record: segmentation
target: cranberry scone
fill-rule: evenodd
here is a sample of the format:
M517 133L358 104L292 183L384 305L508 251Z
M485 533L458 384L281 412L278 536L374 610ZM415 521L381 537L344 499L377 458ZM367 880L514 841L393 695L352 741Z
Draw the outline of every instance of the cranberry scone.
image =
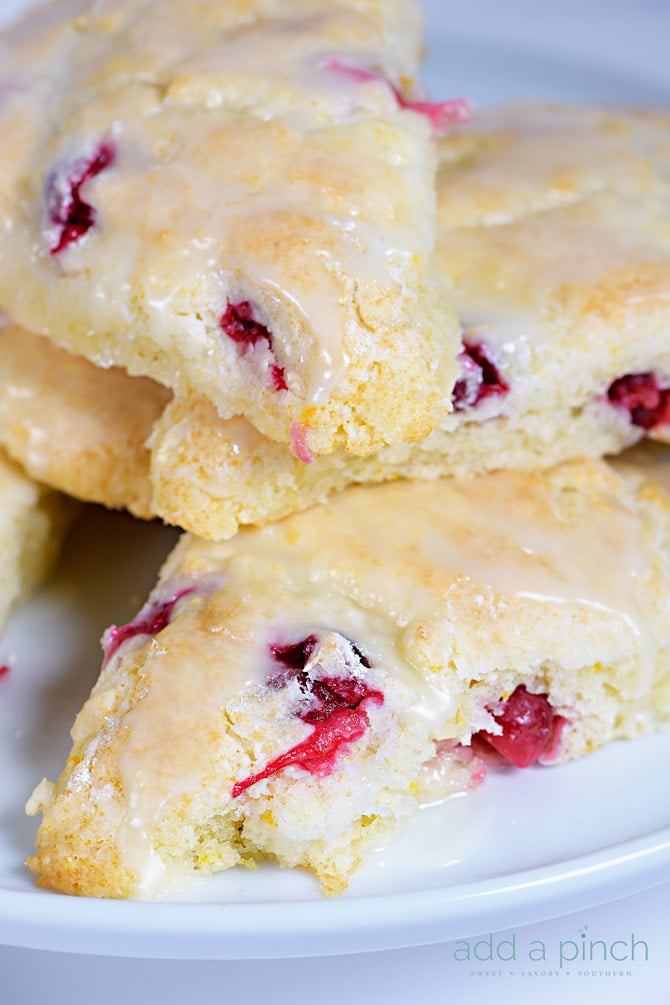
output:
M0 43L0 127L5 138L0 159L0 301L18 323L103 366L118 365L184 393L204 396L223 418L241 414L270 438L289 445L301 460L338 448L358 454L425 435L443 416L457 372L458 328L434 269L436 134L470 114L464 102L430 103L413 92L422 43L416 0L248 0L194 5L186 0L57 0L6 33Z
M667 232L670 119L661 114L542 104L492 109L442 141L438 194L439 232L438 259L462 321L461 376L450 396L453 410L430 436L416 443L389 447L362 459L340 451L305 464L282 444L267 439L244 418L223 420L204 397L178 396L161 410L159 397L146 386L116 373L114 380L80 359L80 379L90 390L76 396L69 388L70 408L78 401L105 402L113 421L102 415L98 428L134 439L124 456L143 458L137 480L151 479L143 494L152 513L207 538L220 539L232 535L240 525L270 521L321 500L350 483L480 472L498 468L538 469L572 457L616 453L644 436L667 437L670 402L670 301L670 237ZM55 474L31 468L26 451L32 437L45 438L43 404L51 393L46 379L31 393L27 392L40 367L29 360L48 356L41 372L52 373L57 394L59 350L25 333L6 337L0 357L0 441L39 478L51 481ZM20 409L2 399L3 368L22 369ZM80 495L71 473L81 468L101 480L90 467L71 462L55 485ZM124 484L110 470L103 480L117 492L95 499L123 506ZM123 400L154 400L136 423ZM73 381L75 361L63 354L65 371ZM2 414L12 421L15 433L9 443ZM64 467L56 449L49 460Z
M29 813L43 812L36 853L29 861L42 886L68 893L109 897L151 897L193 877L266 858L313 871L327 893L342 890L365 856L365 848L425 802L481 783L489 760L522 767L579 757L614 739L639 736L670 718L670 667L667 627L670 610L670 501L655 478L668 464L663 455L640 468L630 459L614 468L599 460L574 462L541 474L502 472L471 478L350 487L329 502L264 528L243 529L229 542L207 542L186 533L166 562L155 589L133 622L106 630L102 674L73 726L73 749L59 782L42 781L28 803Z
M102 369L40 337L0 320L0 446L33 478L78 499L130 511L137 517L150 518L156 515L151 501L150 454L145 444L171 395L168 389L146 378L132 378L117 368Z
M178 397L166 408L151 437L151 466L154 506L165 518L211 538L233 534L238 524L265 522L321 500L351 482L373 482L395 477L458 475L504 468L535 470L573 457L615 454L645 436L666 439L670 436L670 155L670 117L660 114L569 106L525 105L482 112L472 124L442 141L438 196L438 260L444 276L452 279L450 297L462 324L461 373L451 397L452 410L433 433L416 443L391 446L365 458L336 453L304 466L241 419L220 422L206 401Z
M13 608L29 594L49 572L58 552L63 535L74 512L72 504L57 493L35 483L0 450L0 632L4 627L8 616Z

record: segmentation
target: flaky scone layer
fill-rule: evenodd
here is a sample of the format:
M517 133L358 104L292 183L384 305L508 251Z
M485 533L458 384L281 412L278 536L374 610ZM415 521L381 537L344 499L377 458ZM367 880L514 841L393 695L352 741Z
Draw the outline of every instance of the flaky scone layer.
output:
M666 626L670 610L670 508L666 494L653 480L668 462L646 458L643 477L632 459L614 469L599 461L570 464L539 475L501 472L474 479L404 482L348 489L330 502L262 529L241 531L231 542L211 543L186 534L166 563L148 603L130 625L110 628L104 638L105 661L99 680L73 727L73 750L59 782L39 785L28 807L44 814L31 866L44 886L71 893L117 897L156 895L177 881L266 856L314 871L326 891L342 890L371 842L427 799L445 797L460 774L481 781L481 747L519 765L578 757L615 738L639 736L670 717L670 666Z

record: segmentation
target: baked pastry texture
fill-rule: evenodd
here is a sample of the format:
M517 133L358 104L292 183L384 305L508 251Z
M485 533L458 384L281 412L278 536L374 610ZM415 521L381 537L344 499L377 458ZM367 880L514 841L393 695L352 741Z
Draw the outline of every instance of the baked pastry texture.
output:
M482 112L471 125L442 140L438 196L438 259L443 275L451 279L450 299L462 323L461 375L452 394L453 411L422 441L387 447L365 458L335 453L305 466L239 419L219 423L207 401L177 398L167 408L151 435L154 508L165 518L211 538L232 534L238 524L265 522L308 505L353 482L374 482L396 477L428 478L504 469L535 470L575 457L613 455L645 436L668 439L670 423L670 116L567 106L525 105Z
M39 336L35 336L7 322L0 326L0 444L33 478L78 499L127 510L139 517L150 518L156 515L151 500L150 455L145 443L171 395L168 389L146 378L132 378L119 368L102 369Z
M420 805L482 781L490 757L521 767L579 757L616 738L640 736L670 718L670 659L667 630L670 607L670 503L655 477L668 466L662 455L639 466L631 458L612 467L601 461L570 463L539 475L504 472L473 478L349 488L329 502L264 528L242 530L230 542L212 543L185 534L167 561L154 592L131 624L110 627L103 638L104 664L98 681L74 725L72 752L59 782L41 782L28 804L29 813L43 812L35 856L28 861L43 886L69 893L109 897L154 896L190 878L267 857L314 871L326 892L340 891L364 857L366 846Z
M32 482L0 449L0 632L4 627L11 610L27 596L49 572L58 553L63 535L74 513L74 506L57 493Z
M427 438L357 458L341 450L305 465L283 445L265 438L244 418L221 419L205 397L177 396L162 409L160 393L117 373L114 379L85 363L63 355L70 408L100 407L100 421L82 418L80 437L67 436L72 449L82 449L82 462L55 449L49 461L61 471L34 468L27 451L32 437L43 438L49 394L59 395L55 407L65 415L58 390L59 351L26 334L0 335L0 375L7 368L24 389L19 412L0 387L0 440L34 475L80 495L82 469L103 488L84 497L138 510L137 496L142 494L144 510L206 538L225 539L243 524L264 523L323 500L349 483L475 473L501 468L534 470L574 457L616 453L644 436L666 438L670 411L670 233L669 229L670 119L661 114L571 106L535 104L491 109L440 142L438 261L462 324L461 375L450 398L454 409ZM126 489L127 475L98 472L88 464L83 437L90 421L96 422L96 436L125 437L125 464L138 463L135 485L149 479L144 488ZM75 368L84 390L74 395ZM107 462L122 463L108 450Z
M416 0L258 0L194 4L185 0L58 0L6 33L0 41L0 128L4 137L0 166L0 302L18 323L104 366L119 365L185 393L203 395L223 417L242 414L268 437L286 444L303 460L339 447L357 454L427 434L443 416L457 372L458 326L444 299L434 266L436 154L433 133L469 114L463 102L424 102L412 92L422 44Z

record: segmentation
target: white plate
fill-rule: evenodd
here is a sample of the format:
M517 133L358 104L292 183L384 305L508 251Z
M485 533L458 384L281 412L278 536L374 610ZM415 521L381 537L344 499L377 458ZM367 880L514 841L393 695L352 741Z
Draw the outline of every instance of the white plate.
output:
M23 803L41 776L57 776L68 748L67 730L95 677L99 660L98 637L107 623L127 620L139 606L175 536L170 530L140 525L121 516L90 510L74 534L56 579L14 618L0 650L0 658L12 661L12 673L0 682L0 944L104 955L209 959L327 955L426 944L538 921L623 896L670 879L670 808L663 796L662 766L670 763L670 734L613 746L581 762L558 768L501 773L472 795L424 811L385 849L379 849L342 898L325 900L309 877L267 867L252 873L235 870L198 885L183 902L135 903L83 900L37 891L22 861L32 846L36 824L23 816ZM562 57L443 29L436 4L432 4L431 57L426 75L434 94L464 94L482 103L517 97L551 97L574 100L670 104L670 86Z

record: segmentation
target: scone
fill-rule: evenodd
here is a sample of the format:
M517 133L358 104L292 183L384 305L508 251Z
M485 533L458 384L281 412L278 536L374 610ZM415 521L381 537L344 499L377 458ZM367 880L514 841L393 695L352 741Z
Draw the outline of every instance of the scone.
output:
M242 530L231 542L213 543L185 534L167 561L153 594L131 624L110 627L103 638L104 662L100 678L74 725L72 752L59 782L39 784L27 809L44 814L31 864L42 886L69 893L109 897L150 897L192 877L269 857L284 865L312 869L327 893L342 890L371 843L422 804L482 781L490 758L521 767L579 757L616 738L640 736L670 718L670 666L667 627L670 610L670 507L666 492L650 479L669 465L662 455L639 470L632 459L614 468L601 461L571 463L540 475L504 472L473 478L349 488L330 502L264 528Z
M214 539L234 533L237 524L265 522L304 507L353 482L374 482L396 477L428 478L505 469L536 470L574 457L615 454L645 436L670 438L670 115L569 106L525 105L482 112L473 123L442 141L438 196L438 259L444 277L451 279L450 298L462 324L461 374L452 395L452 409L435 431L419 442L387 447L368 457L351 457L340 451L304 466L241 419L221 423L206 400L175 399L163 414L150 439L153 504L164 518Z
M11 30L0 40L0 302L18 323L104 366L115 365L212 402L221 417L243 415L267 436L288 445L301 460L339 448L358 454L428 434L445 412L457 372L458 326L435 279L435 132L469 114L463 102L430 104L412 93L422 45L416 0L250 0L195 4L186 0L57 0Z
M139 517L150 518L156 515L151 501L150 456L146 442L171 395L168 389L146 378L131 378L119 368L101 369L42 338L28 333L0 318L0 444L33 478L78 499L127 510Z
M453 409L434 433L419 442L386 448L364 459L340 451L304 464L283 445L267 439L243 418L221 420L212 404L203 397L176 397L160 412L160 395L133 428L125 402L152 398L147 385L110 377L79 360L79 372L85 391L70 403L103 400L117 420L102 419L97 428L135 440L125 457L142 459L138 479L151 479L144 492L150 510L169 522L214 540L232 535L239 525L267 522L314 503L352 482L374 482L401 476L427 478L508 468L535 470L572 457L614 454L644 436L667 437L670 402L670 239L668 193L670 119L659 114L540 104L494 109L442 141L438 197L439 232L438 259L463 325L462 374L450 398ZM123 505L124 479L100 474L54 449L49 462L66 467L58 479L26 454L32 438L44 439L50 376L59 384L59 353L34 336L0 333L0 374L12 373L3 393L0 379L0 441L36 475L80 495L70 473L82 467L107 487L107 497L87 495L111 505ZM21 383L20 409L6 397L12 381ZM69 383L74 379L74 360L62 356ZM33 355L49 362L33 368ZM81 439L70 438L71 446L85 448ZM82 431L93 420L82 417ZM149 436L150 454L142 445Z
M9 613L48 573L58 552L62 537L74 512L74 506L57 493L32 482L0 449L0 632L4 627Z

